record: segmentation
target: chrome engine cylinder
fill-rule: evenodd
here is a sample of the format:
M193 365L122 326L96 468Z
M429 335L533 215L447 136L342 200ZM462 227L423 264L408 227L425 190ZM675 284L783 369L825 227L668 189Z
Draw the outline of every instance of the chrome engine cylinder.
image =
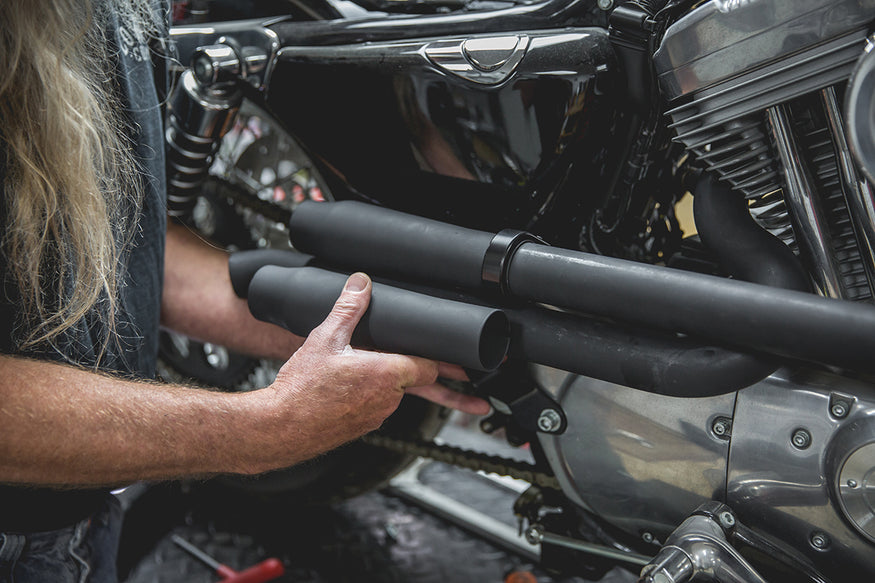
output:
M875 0L842 0L825 3L816 0L753 2L714 0L700 6L670 26L654 58L662 93L671 103L670 115L677 137L705 167L749 200L751 212L758 222L803 257L819 290L825 295L861 301L873 297L875 267L865 226L869 220L851 198L865 197L867 189L849 185L836 115L827 93L843 87L858 63L875 10Z

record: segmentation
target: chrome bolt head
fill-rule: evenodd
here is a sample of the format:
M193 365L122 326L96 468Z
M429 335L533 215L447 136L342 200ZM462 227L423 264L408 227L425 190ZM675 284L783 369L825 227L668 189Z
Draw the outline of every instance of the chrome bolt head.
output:
M610 10L614 5L614 0L598 0L598 6L601 10L606 11Z
M642 539L647 543L652 543L654 540L654 536L649 532L644 532L642 535Z
M529 544L536 545L541 543L543 539L543 528L540 524L531 525L526 531L525 538Z
M807 430L801 428L796 430L795 430L791 438L791 442L793 446L800 450L807 449L810 445L812 440L811 435Z
M730 434L731 430L731 421L723 417L719 417L713 421L711 428L712 433L719 438L726 438Z
M853 489L858 487L858 483L856 480L850 479L846 482L848 487Z
M829 537L825 534L821 532L816 532L811 535L810 539L810 543L812 547L818 550L823 550L827 549L830 543Z
M724 528L729 529L735 526L736 522L734 515L728 511L724 511L719 514L719 519L720 523Z
M549 433L558 431L561 426L562 420L560 414L554 409L547 408L541 411L537 421L537 424L540 430Z
M848 414L849 410L848 404L843 401L837 401L832 404L830 410L832 415L837 418L844 418Z

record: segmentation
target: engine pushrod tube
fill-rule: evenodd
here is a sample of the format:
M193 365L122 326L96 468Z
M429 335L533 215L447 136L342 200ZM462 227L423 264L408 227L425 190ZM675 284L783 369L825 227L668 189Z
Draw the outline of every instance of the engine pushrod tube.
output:
M523 243L507 261L505 289L513 297L607 317L628 323L708 339L724 346L749 349L785 357L828 364L859 371L875 372L875 307L823 298L807 293L781 289L531 243ZM290 224L293 246L324 261L401 279L476 290L482 289L481 274L483 258L494 235L360 203L346 202L338 203L302 203L294 213Z
M817 285L822 295L834 298L845 298L846 294L841 278L837 259L834 251L828 243L830 237L825 216L815 189L813 178L799 146L793 134L786 106L778 105L767 109L766 116L773 139L784 169L785 199L798 242L809 263Z
M509 324L506 316L500 310L448 300L374 283L368 309L354 332L353 342L382 350L412 354L484 371L493 370L501 364L507 352L509 341ZM312 267L279 267L270 265L257 270L249 286L248 301L250 310L256 318L279 325L297 335L306 336L326 318L343 288L348 276Z

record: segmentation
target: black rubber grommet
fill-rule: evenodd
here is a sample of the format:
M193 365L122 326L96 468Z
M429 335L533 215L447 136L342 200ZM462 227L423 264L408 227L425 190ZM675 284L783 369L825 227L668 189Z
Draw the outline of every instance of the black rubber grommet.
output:
M507 291L507 270L514 253L524 243L533 242L541 244L546 244L543 240L530 233L513 229L504 229L495 235L492 239L484 257L481 273L482 282L489 285L497 286L504 295Z

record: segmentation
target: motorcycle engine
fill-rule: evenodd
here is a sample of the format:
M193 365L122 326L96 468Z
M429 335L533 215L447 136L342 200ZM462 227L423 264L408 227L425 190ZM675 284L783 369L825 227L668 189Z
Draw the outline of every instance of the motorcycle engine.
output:
M718 500L731 506L742 522L770 540L779 541L830 579L853 580L875 573L875 387L831 372L788 368L736 393L704 399L662 397L587 378L573 377L555 383L553 371L541 370L542 382L574 421L562 436L541 436L541 444L562 486L575 503L628 533L658 544L703 501ZM677 140L707 170L749 201L750 212L761 226L783 240L802 260L819 294L853 301L871 301L875 294L875 199L865 176L872 176L874 56L866 44L875 16L875 0L711 0L668 26L654 58L661 93L669 105L668 118Z

